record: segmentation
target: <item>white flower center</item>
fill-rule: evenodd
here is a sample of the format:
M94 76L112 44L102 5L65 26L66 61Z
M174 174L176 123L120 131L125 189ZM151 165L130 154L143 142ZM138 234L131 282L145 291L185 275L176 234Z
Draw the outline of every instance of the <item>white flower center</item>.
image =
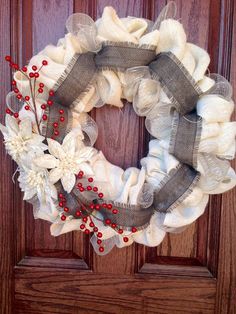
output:
M62 160L61 158L59 167L65 172L71 172L76 173L78 165L77 164L74 158L75 157L73 157L69 155L65 156Z
M28 184L32 187L36 188L42 186L45 182L45 177L43 172L33 171L35 170L30 170L27 174L27 178L26 180Z
M22 152L27 151L27 141L26 141L19 136L17 136L11 139L6 141L6 147L10 154L11 155L16 157L17 156L21 154Z

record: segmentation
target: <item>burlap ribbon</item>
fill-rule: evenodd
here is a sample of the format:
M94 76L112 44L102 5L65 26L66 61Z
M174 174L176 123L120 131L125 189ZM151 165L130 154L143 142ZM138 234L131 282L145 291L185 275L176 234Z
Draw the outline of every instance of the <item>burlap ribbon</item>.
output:
M185 164L168 174L160 186L154 193L154 200L153 205L148 208L143 208L141 205L133 206L110 202L117 208L119 214L114 215L103 207L100 211L104 218L114 220L117 225L126 228L134 226L141 227L146 226L153 212L153 208L158 211L166 213L178 205L192 190L198 178L198 172L191 167L196 165L196 159L201 130L201 123L194 110L197 101L202 92L190 75L178 59L171 53L161 53L155 57L155 50L137 46L132 44L117 43L109 44L107 42L97 54L90 52L79 55L75 55L66 70L58 81L54 89L56 94L50 99L55 103L48 110L48 119L47 124L44 129L44 135L48 137L52 136L53 132L52 122L56 121L59 117L58 107L64 107L66 114L66 123L58 128L60 136L56 138L60 143L69 129L71 112L75 103L87 92L92 85L97 71L104 68L124 70L136 66L145 66L149 65L154 77L158 80L177 111L174 118L169 152L179 160ZM68 198L74 211L81 201L86 203L85 199L81 200L81 194L75 188Z
M96 210L103 216L103 221L110 220L111 224L115 224L116 228L121 228L124 230L131 230L132 227L136 227L139 231L147 226L154 211L153 205L144 207L139 204L135 205L124 204L119 202L114 202L110 200L101 199L97 199L97 194L92 191L88 191L80 192L76 185L82 181L78 179L71 193L64 192L62 185L58 182L56 186L58 193L63 193L64 197L66 201L65 206L69 208L69 213L67 214L74 216L74 218L80 219L88 216L92 214L93 210L90 205L99 205L99 209ZM103 205L104 203L112 205L112 208L104 207ZM81 215L77 217L76 212L80 211ZM115 210L116 214L112 211Z

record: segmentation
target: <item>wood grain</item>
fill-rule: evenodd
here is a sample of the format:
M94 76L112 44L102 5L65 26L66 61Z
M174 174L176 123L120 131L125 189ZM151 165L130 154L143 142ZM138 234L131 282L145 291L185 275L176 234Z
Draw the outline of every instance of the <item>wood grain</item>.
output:
M118 276L105 274L104 276L86 272L67 272L66 277L59 271L51 271L34 268L16 268L16 300L25 302L27 300L34 303L37 309L41 308L35 302L43 303L51 303L51 307L48 308L50 313L54 307L64 306L65 313L83 313L89 310L100 313L189 313L189 306L191 303L191 313L213 313L214 306L215 288L216 281L212 279L199 278L197 285L195 279L178 277L158 277L147 275L126 276L122 275ZM74 292L77 291L76 298Z
M5 152L2 141L2 136L1 134L0 146L1 144L0 153L0 164L5 166L1 166L0 203L0 221L1 225L0 230L0 294L1 314L10 314L12 310L13 296L13 285L14 245L12 229L14 219L13 210L13 188L11 180L9 179L9 175L13 170L13 164L12 162ZM0 111L1 115L0 118L2 124L4 122L5 110L5 96L10 88L10 72L8 64L4 61L4 56L11 53L10 41L11 19L11 10L9 1L5 0L0 0L0 45L1 49L0 68L1 77L0 86Z
M236 313L236 246L235 242L236 236L236 194L235 189L222 195L222 210L220 224L219 258L217 287L216 300L216 314L225 313ZM221 48L219 52L219 59L220 73L230 79L234 93L234 100L235 102L236 80L236 54L235 50L236 44L236 6L234 1L225 1L223 8L221 13L223 17L224 25L221 35ZM232 167L236 169L235 159L232 163ZM233 119L234 121L236 118L236 112L234 112Z

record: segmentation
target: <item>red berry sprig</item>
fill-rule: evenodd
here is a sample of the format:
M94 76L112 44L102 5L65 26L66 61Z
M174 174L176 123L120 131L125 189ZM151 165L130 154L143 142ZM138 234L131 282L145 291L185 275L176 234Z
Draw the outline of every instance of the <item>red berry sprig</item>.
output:
M38 84L37 93L36 95L36 89L38 81L37 81L40 76L40 72L43 67L48 65L48 60L43 60L41 65L39 68L35 65L32 65L31 70L29 67L23 66L21 69L18 64L13 61L11 56L7 55L9 56L5 56L5 60L8 62L10 67L15 71L19 71L28 79L30 88L30 95L22 95L17 87L17 83L13 78L12 82L13 90L16 94L16 98L25 102L24 110L29 110L33 112L35 116L36 126L37 124L38 133L41 134L40 129L40 123L47 120L47 116L45 112L47 108L46 104L42 104L41 109L43 110L40 120L37 113L36 103L36 99L38 95L44 93L44 84L41 82ZM12 113L10 109L5 111L8 114L14 115L15 119L19 117L19 112ZM53 104L52 100L48 99L47 104L49 107ZM50 97L54 95L54 91L50 90L48 95ZM60 135L58 131L54 132L56 136ZM61 119L59 120L62 122L65 120Z

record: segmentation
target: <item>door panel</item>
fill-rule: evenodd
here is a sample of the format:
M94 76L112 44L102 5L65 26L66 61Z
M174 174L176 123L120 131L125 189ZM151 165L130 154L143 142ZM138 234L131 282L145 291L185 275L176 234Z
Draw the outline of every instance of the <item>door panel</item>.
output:
M1 155L2 172L0 190L0 212L1 218L0 241L1 303L2 313L168 313L236 313L235 304L236 268L236 251L234 241L236 234L234 225L236 215L235 208L236 194L235 190L220 196L211 197L208 207L202 217L180 234L167 235L162 244L155 248L149 248L135 244L125 249L115 249L107 256L97 256L92 250L88 236L75 232L55 238L50 235L49 223L39 220L34 220L31 206L22 201L22 196L17 185L13 185L11 179L15 166L6 154L1 143ZM96 19L101 16L104 6L111 5L117 10L119 16L131 15L155 19L165 4L166 0L89 0L32 0L0 0L0 38L1 56L11 53L16 60L23 64L50 42L55 44L60 37L64 36L66 18L74 12L84 12ZM236 83L236 55L232 47L236 47L236 7L233 0L176 0L177 14L184 26L188 36L188 40L208 50L211 55L210 71L220 73L231 79L234 87ZM144 126L144 120L136 115L130 104L126 103L124 109L120 110L108 106L95 110L91 114L98 124L99 136L96 147L102 150L109 161L124 168L131 166L139 166L139 159L146 154L149 138ZM1 81L0 98L3 105L5 96L10 89L10 71L2 57L0 63ZM3 121L5 106L1 105L1 123Z

